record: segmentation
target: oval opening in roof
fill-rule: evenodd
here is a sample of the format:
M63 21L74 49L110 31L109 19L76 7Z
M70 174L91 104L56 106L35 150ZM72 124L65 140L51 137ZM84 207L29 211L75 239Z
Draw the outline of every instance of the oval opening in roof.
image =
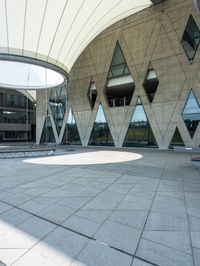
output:
M58 67L43 61L28 58L24 57L15 56L7 57L7 56L2 59L0 57L0 87L4 88L19 89L33 90L36 89L46 89L60 86L65 84L67 80L67 73Z

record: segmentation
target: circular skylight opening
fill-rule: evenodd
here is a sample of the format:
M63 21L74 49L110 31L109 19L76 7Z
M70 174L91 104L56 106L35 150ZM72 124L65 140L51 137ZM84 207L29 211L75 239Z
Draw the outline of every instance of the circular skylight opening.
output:
M17 60L5 59L0 59L0 87L6 88L17 89L28 89L32 90L37 89L45 89L59 86L65 83L67 79L66 75L64 75L63 71L59 68L48 63L30 59L26 59L22 58L19 60L19 57Z

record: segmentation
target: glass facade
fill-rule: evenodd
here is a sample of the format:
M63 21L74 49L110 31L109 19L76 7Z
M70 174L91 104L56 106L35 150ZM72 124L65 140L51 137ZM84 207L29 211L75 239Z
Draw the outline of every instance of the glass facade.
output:
M154 69L152 68L148 70L145 80L143 84L143 86L147 95L149 102L152 103L159 84L159 81L157 77Z
M51 96L49 102L51 109L52 113L55 123L58 134L59 136L62 125L66 109L67 103L67 93L65 87L59 87L61 88L56 88L52 89Z
M200 119L200 107L194 94L192 90L191 90L189 95L185 106L182 113L182 117L186 126L191 137L192 139L194 135L198 126Z
M8 90L4 89L0 89L0 142L19 141L35 141L36 135L36 122L35 103L31 101L26 97L19 92L11 89Z
M186 54L190 63L192 64L194 58L200 42L200 32L196 23L191 14L187 23L186 28L183 35L181 42L181 43Z
M105 146L114 146L114 143L110 132L106 118L101 104L100 104L98 109L95 121L90 138L88 145Z
M184 146L184 143L179 131L177 127L176 128L169 147L171 150L173 147L174 146Z
M157 147L157 144L154 136L149 123L146 115L140 98L138 97L137 103L128 129L126 137L124 142L124 146L137 146L146 147L144 146L153 147Z
M28 122L29 124L29 114L30 116L29 112L28 115L26 112L16 111L3 110L3 123L9 123L22 124L26 124Z
M70 108L68 117L65 130L63 137L62 143L65 144L77 145L81 145L82 144L80 138L78 130L74 116L72 112L72 109Z
M18 108L22 108L24 109L28 107L30 109L32 109L34 108L34 104L24 96L22 95L7 94L3 93L2 96L2 106L7 107ZM28 103L28 106L27 105Z
M41 144L54 143L55 141L55 139L52 127L51 121L49 116L48 115L45 119L45 121L42 133L40 142Z

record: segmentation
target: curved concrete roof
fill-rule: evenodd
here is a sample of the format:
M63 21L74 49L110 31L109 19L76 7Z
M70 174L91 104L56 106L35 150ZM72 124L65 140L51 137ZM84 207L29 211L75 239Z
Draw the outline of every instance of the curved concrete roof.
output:
M101 32L106 28L116 22L149 6L152 4L150 0L1 0L0 5L0 53L7 54L12 54L37 58L54 64L62 68L68 72L71 68L77 58L87 45Z

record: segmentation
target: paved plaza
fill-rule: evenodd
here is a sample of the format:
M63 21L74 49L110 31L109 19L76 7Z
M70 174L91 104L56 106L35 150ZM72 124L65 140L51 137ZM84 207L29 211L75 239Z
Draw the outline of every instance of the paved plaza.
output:
M122 150L112 149L80 148L63 152L54 156L40 158L14 159L0 159L0 260L7 265L24 266L146 266L154 265L165 266L200 266L200 171L193 166L190 161L192 155L172 152L173 151L157 151L138 149L130 149Z

